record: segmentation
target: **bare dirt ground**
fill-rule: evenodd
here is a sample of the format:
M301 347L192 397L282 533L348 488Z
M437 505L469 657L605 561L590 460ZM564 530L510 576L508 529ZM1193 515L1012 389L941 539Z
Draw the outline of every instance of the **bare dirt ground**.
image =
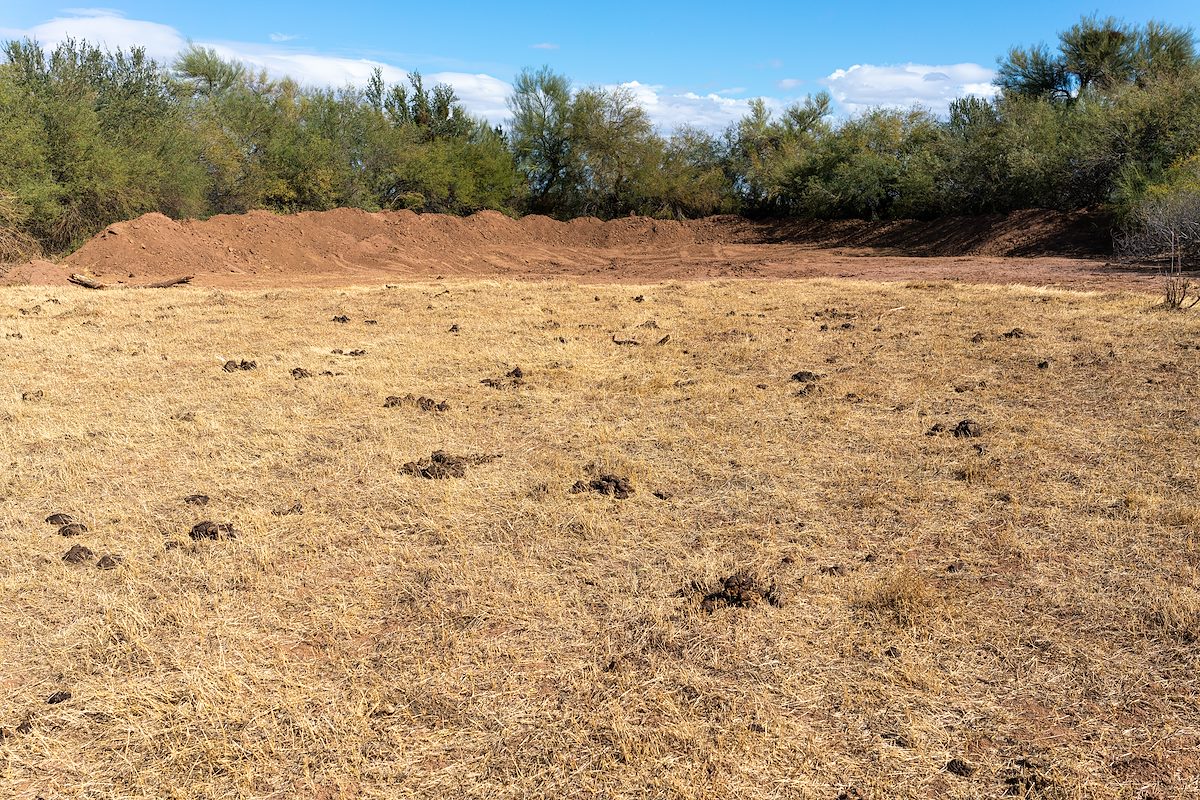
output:
M1162 313L1148 295L972 285L944 280L724 280L631 284L425 279L386 288L92 291L71 287L0 288L0 797L24 798L924 798L1175 798L1200 796L1200 397L1200 315Z
M592 218L561 222L535 216L514 220L489 211L466 218L406 212L371 213L345 209L285 216L262 212L179 223L156 213L110 227L58 266L39 261L11 269L8 283L62 284L73 271L113 284L138 284L191 273L197 285L227 288L342 287L435 277L540 280L555 279L634 283L733 277L767 279L836 277L877 280L946 279L974 283L1018 283L1047 287L1153 290L1156 275L1110 264L1103 254L1111 243L1099 218L1040 211L926 222L809 222L755 223L729 216L682 222L632 218L603 222Z

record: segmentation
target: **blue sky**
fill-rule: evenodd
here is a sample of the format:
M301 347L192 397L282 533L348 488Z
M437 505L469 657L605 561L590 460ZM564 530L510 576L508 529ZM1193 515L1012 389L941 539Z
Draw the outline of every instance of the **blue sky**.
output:
M762 95L775 108L820 89L830 89L842 114L874 105L922 103L939 110L956 95L987 92L996 60L1010 45L1049 41L1084 14L1096 12L1138 22L1154 19L1187 26L1199 17L1194 0L1124 0L1093 5L1023 0L993 4L914 2L793 3L627 2L413 3L245 2L117 2L110 8L57 8L41 0L4 0L0 5L0 37L32 36L51 44L70 34L116 47L142 44L156 57L167 61L188 39L312 85L359 82L377 65L394 81L413 68L453 84L469 109L500 122L505 115L504 95L519 68L547 64L581 84L628 85L663 128L686 122L714 129L743 114L748 99Z

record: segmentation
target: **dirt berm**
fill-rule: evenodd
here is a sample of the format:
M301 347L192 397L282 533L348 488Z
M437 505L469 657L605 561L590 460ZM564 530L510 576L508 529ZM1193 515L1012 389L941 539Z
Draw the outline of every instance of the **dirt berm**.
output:
M487 276L535 279L560 277L632 282L711 277L941 277L1008 282L1075 283L1074 273L1082 269L1088 282L1110 242L1102 219L1094 214L1039 211L927 221L810 221L754 222L730 215L682 222L635 217L606 221L586 217L563 223L540 215L513 219L496 212L481 212L469 217L340 209L287 215L261 211L178 222L156 212L110 226L64 261L62 273L82 273L111 284L134 284L188 274L200 285L237 287L375 284L392 279L444 276Z

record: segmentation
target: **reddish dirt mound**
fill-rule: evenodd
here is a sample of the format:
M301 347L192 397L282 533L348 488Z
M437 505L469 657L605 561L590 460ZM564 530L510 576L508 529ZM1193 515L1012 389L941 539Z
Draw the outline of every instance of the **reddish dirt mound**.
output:
M535 215L516 220L491 211L464 218L406 211L370 213L352 208L287 215L262 211L178 222L156 213L108 227L54 271L27 269L9 282L60 282L69 271L83 273L110 284L135 284L193 274L197 285L237 287L354 285L433 276L481 276L535 279L558 278L636 282L727 277L790 278L830 276L888 280L935 279L1109 287L1142 285L1147 278L1113 270L1095 260L1108 244L1103 218L1093 215L1037 211L923 222L803 221L756 222L729 216L682 222L635 217L604 221L589 217L563 222Z
M48 261L40 260L36 260L25 263L11 264L0 264L0 286L11 285L66 285L68 281L68 269Z
M995 214L970 217L948 217L929 221L911 220L868 222L859 220L821 221L788 221L763 226L760 241L803 241L828 247L865 247L911 256L952 256L975 255L1006 257L1062 256L1102 257L1111 251L1110 220L1103 215L1083 212L1068 213L1040 210L1025 210L1006 214Z

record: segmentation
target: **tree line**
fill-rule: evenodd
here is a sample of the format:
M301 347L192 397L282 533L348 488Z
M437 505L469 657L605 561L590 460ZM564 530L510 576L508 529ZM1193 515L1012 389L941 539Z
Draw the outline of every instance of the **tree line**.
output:
M306 88L289 79L278 79L193 45L168 66L154 62L141 49L106 51L86 42L66 41L48 52L33 41L8 41L0 65L0 259L69 251L111 223L154 210L175 217L199 217L262 208L283 211L320 210L343 206L466 214L489 208L512 214L689 217L717 214L878 219L980 214L1027 208L1106 208L1119 223L1167 197L1200 193L1200 60L1192 31L1152 22L1143 26L1089 16L1061 34L1053 46L1016 47L999 59L995 97L957 99L941 117L925 108L880 108L838 119L824 91L776 112L757 99L744 117L720 133L687 126L661 133L627 88L575 87L568 78L543 67L518 74L509 102L511 120L499 128L468 114L449 85L428 86L417 72L405 84L387 85L378 71L364 87Z

